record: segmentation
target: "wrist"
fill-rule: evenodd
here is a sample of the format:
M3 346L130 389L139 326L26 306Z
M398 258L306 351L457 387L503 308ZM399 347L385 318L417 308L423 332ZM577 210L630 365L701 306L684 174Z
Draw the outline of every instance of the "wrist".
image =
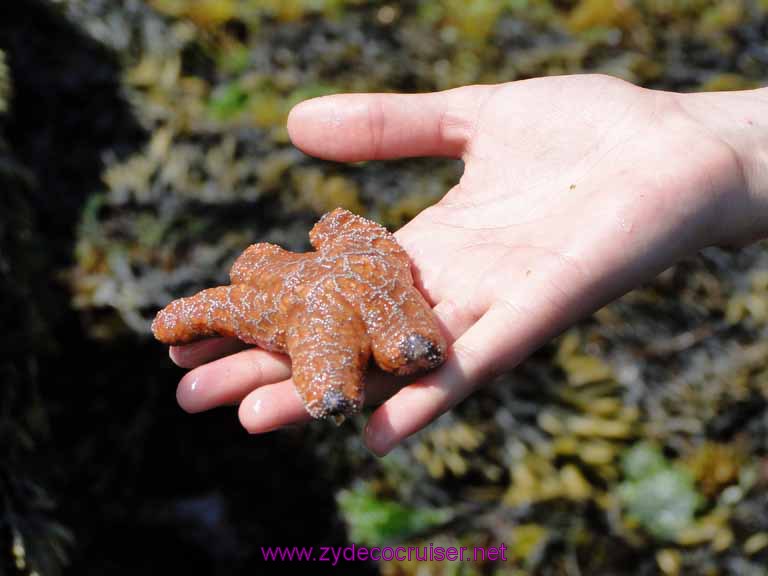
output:
M702 131L701 135L713 139L721 144L724 156L730 156L730 161L724 162L730 174L723 180L729 182L717 204L722 228L719 235L720 243L727 244L743 245L768 236L768 88L744 91L677 94L679 105Z

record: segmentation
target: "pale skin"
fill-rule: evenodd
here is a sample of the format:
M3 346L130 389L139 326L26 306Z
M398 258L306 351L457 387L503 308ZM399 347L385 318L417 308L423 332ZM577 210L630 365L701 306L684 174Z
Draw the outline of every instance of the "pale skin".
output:
M312 156L343 162L422 156L462 157L466 168L459 183L395 234L411 258L417 285L433 307L451 346L446 363L435 371L408 381L373 372L368 379L368 402L378 406L368 419L363 439L372 452L382 455L447 411L495 375L514 368L532 352L574 323L683 258L709 245L743 245L768 235L768 90L687 95L643 89L606 75L582 75L536 79L491 86L471 86L433 94L352 94L323 97L300 103L291 113L287 125L293 144ZM180 367L191 368L178 385L177 399L184 410L197 412L236 402L243 427L255 434L310 420L293 388L288 358L220 338L171 349L171 357Z

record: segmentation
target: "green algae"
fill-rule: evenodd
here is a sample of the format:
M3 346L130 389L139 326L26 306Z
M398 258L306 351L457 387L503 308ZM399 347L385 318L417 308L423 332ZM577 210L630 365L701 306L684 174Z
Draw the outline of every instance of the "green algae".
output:
M348 526L348 534L351 541L369 546L379 546L403 540L434 526L445 523L452 516L449 511L432 508L415 508L404 505L396 501L377 497L370 487L360 485L341 492L337 496L341 512Z
M682 468L673 466L661 453L659 449L646 443L639 443L628 450L623 459L623 470L627 478L619 487L620 498L625 506L627 515L638 522L653 535L662 539L672 539L692 524L695 512L702 502L702 497L696 490L692 475Z

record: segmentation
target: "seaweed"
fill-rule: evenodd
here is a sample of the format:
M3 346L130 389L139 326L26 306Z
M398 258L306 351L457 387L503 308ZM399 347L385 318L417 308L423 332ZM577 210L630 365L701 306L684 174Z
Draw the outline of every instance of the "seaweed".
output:
M345 536L357 542L509 547L508 563L486 561L459 566L408 561L348 566L351 573L414 574L764 574L768 556L768 262L765 242L737 252L711 247L594 314L379 461L364 451L359 440L363 417L336 431L315 427L247 440L236 435L235 415L221 412L188 423L171 406L175 378L163 354L147 342L150 317L166 302L222 280L234 257L252 242L272 241L294 250L306 249L306 232L319 214L340 205L396 229L443 195L462 174L460 161L419 159L339 165L306 157L291 146L284 123L291 106L308 97L349 91L429 91L476 82L503 82L551 74L605 72L651 88L683 91L745 89L768 82L768 6L763 0L637 0L536 0L474 1L262 0L63 0L25 5L29 18L0 20L0 127L0 300L6 324L0 406L7 455L0 464L2 562L13 570L54 574L69 556L72 574L99 567L129 574L158 568L93 529L100 516L109 519L125 539L151 551L171 550L188 565L222 573L253 573L260 544L343 543ZM52 369L65 356L92 367L89 374ZM282 518L301 514L302 522L282 527Z

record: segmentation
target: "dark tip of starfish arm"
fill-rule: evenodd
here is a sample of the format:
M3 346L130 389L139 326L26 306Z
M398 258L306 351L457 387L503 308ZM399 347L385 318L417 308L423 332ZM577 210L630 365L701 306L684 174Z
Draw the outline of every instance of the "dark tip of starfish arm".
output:
M418 333L411 333L403 342L401 346L401 351L411 366L416 369L425 369L434 368L443 362L443 351L439 345L430 339Z

